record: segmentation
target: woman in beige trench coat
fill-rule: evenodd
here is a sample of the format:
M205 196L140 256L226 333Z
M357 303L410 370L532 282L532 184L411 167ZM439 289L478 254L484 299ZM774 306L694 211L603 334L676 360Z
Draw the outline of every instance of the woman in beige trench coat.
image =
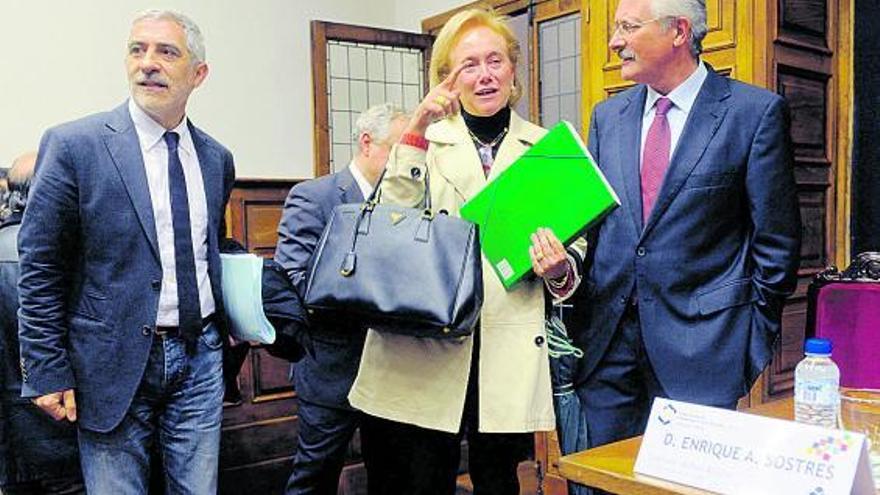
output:
M484 258L483 263L484 304L474 336L458 341L433 340L369 331L359 371L349 396L350 403L367 414L362 430L365 449L382 449L384 462L377 466L367 465L370 493L454 493L461 434L467 432L471 475L476 493L518 493L516 467L530 441L530 432L552 430L555 426L544 324L546 286L558 300L570 295L579 281L575 251L568 252L549 229L540 229L533 236L530 252L536 276L506 291ZM519 117L511 108L519 96L515 74L519 48L505 20L489 10L473 9L456 14L442 29L434 45L430 69L432 89L417 108L399 143L392 149L381 189L381 201L411 206L423 204L427 177L433 208L458 217L460 207L544 135L547 131Z

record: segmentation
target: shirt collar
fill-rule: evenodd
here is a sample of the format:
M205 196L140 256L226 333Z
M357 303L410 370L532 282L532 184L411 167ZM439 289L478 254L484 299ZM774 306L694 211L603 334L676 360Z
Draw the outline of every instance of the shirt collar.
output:
M349 169L362 193L365 200L369 198L372 193L374 188L366 178L357 166L353 158L349 166Z
M697 67L692 74L674 89L666 95L661 95L649 86L647 88L647 95L643 115L647 115L654 107L656 100L663 96L671 100L674 106L688 114L693 105L704 82L708 74L705 64L701 61L698 61Z
M164 145L164 136L166 129L154 120L135 103L133 99L129 99L129 112L135 126L142 149L148 151L161 141ZM194 156L195 153L188 125L188 120L185 115L178 126L170 130L180 135L178 148Z

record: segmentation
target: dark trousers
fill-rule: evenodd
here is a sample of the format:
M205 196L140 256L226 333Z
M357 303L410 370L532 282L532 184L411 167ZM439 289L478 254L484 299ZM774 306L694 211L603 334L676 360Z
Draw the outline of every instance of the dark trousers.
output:
M370 495L450 495L455 493L460 456L461 440L466 436L468 443L468 469L473 485L475 495L519 495L517 469L519 462L527 458L532 445L532 433L481 433L478 428L479 412L478 382L479 330L475 332L475 341L461 430L457 433L442 432L365 415L362 433L365 457L370 453L366 466L368 473L368 488Z
M630 305L625 312L605 353L593 372L584 383L578 384L577 391L586 420L588 435L588 444L590 448L643 434L654 397L667 397L656 377L647 355L642 338L637 306Z
M336 494L348 444L361 421L362 413L353 410L327 407L300 399L298 412L299 420L298 442L293 465L293 471L288 480L285 490L285 495L324 495ZM368 457L366 440L362 440L364 458L366 463Z
M606 444L643 434L654 398L667 397L657 379L647 355L642 337L637 305L630 305L625 312L604 355L586 382L578 385L576 389L586 421L589 448ZM585 489L578 492L583 495L598 495L608 493L597 489Z

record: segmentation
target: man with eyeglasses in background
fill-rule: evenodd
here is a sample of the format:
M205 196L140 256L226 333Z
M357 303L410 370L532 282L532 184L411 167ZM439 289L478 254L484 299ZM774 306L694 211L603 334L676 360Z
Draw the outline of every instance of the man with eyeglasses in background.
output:
M699 58L707 31L705 0L620 0L615 17L615 28L609 46L622 60L621 76L639 84L596 106L591 119L588 147L623 203L591 232L587 277L569 329L584 353L576 379L577 392L584 406L591 447L642 434L655 396L732 409L770 361L779 332L783 302L795 287L801 228L791 157L786 106L780 95L721 76Z

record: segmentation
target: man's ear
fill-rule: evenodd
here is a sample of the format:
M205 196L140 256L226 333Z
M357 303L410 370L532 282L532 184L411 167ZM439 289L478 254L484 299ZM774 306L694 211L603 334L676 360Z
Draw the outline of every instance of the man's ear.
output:
M672 26L675 31L675 36L673 40L673 45L677 47L688 44L692 35L692 25L690 20L685 17L677 17Z
M196 66L194 82L194 87L199 87L207 77L209 71L208 66L205 62L199 62L197 66Z
M363 131L358 138L359 147L361 154L365 156L365 157L369 157L370 151L370 145L373 140L369 133Z

